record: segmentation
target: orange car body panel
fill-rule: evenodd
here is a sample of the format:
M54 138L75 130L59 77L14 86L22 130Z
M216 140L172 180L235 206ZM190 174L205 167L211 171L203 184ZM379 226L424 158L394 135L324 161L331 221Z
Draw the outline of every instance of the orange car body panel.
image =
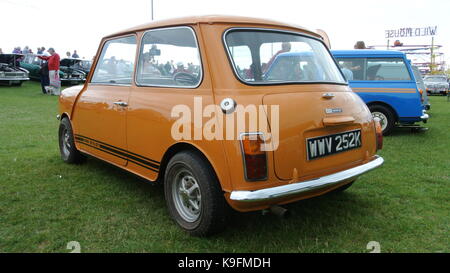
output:
M193 109L194 96L202 97L203 105L218 104L225 98L231 97L240 105L280 105L280 147L274 152L268 152L268 180L257 182L250 182L245 179L241 148L238 140L199 140L183 141L199 149L210 162L220 182L228 202L235 210L244 211L263 209L273 204L283 204L323 194L350 181L346 181L336 186L267 202L248 203L232 201L229 197L231 191L240 190L255 190L288 184L293 178L294 169L298 170L298 181L316 178L363 164L373 159L376 153L376 141L374 124L369 111L363 102L346 85L324 84L299 84L264 86L253 86L244 84L238 80L229 61L223 42L223 33L228 29L238 27L253 27L292 31L320 38L318 34L303 28L273 21L241 17L207 16L175 19L155 22L126 30L106 37L102 41L84 87L74 87L64 90L60 98L60 115L65 115L70 118L74 132L78 139L76 146L80 151L92 155L152 181L163 178L164 174L159 171L165 154L171 147L180 142L173 139L171 135L171 128L176 119L171 117L172 106L183 104ZM104 43L110 39L126 35L136 35L139 49L140 39L145 31L152 29L172 26L190 26L194 31L198 41L203 73L203 78L198 88L188 89L137 86L134 82L129 86L114 86L89 84ZM361 129L363 147L327 157L326 163L320 160L307 162L305 154L305 138L331 134L358 128ZM324 108L341 107L344 113L331 115L324 121ZM128 103L127 109L120 109L112 103L120 100ZM325 100L320 95L331 91L337 96L331 100ZM108 153L109 149L115 149L116 153L124 153L123 159ZM210 119L203 118L204 123Z

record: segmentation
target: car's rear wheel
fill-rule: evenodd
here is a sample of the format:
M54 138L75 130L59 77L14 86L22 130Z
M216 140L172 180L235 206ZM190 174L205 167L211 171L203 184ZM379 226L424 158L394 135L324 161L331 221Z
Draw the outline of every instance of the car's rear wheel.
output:
M224 227L228 206L222 192L220 185L212 168L203 156L193 151L185 151L177 154L170 160L166 168L164 184L166 202L171 216L177 223L182 228L192 235L197 236L206 236L218 232Z
M395 117L393 112L388 108L382 105L371 105L373 106L369 106L369 108L372 114L373 118L379 118L382 129L383 135L389 135L392 131L395 125Z
M59 145L61 157L64 162L72 164L81 163L86 157L78 151L75 146L72 127L70 122L68 118L62 118L59 129Z

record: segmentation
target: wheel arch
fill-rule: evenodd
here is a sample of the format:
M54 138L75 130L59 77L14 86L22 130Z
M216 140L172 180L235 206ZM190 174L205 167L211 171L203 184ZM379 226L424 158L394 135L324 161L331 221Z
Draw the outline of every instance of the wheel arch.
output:
M178 142L169 147L163 156L161 161L157 179L158 183L164 183L164 177L166 168L171 158L178 153L184 151L191 151L196 153L202 157L209 165L213 171L223 191L227 191L226 189L231 187L225 183L224 183L226 179L221 179L218 174L214 165L213 162L202 149L196 146L191 143L183 142Z
M374 101L367 103L367 105L370 109L371 106L379 105L383 106L387 108L394 114L395 120L397 123L399 120L399 116L396 110L389 104L385 102L379 101Z
M61 120L64 118L68 118L69 120L70 121L71 121L70 116L67 112L65 112L61 114L60 119Z

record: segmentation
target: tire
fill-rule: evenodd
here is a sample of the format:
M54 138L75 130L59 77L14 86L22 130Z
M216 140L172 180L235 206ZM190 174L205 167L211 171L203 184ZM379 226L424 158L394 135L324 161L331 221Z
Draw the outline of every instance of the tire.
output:
M172 157L167 166L164 178L164 188L166 203L170 214L173 220L183 229L193 236L207 236L219 232L224 228L225 222L229 207L225 199L218 180L212 168L205 158L198 153L190 151L185 151L179 153Z
M392 131L395 125L395 116L393 112L388 108L382 105L372 105L368 107L374 118L376 117L380 118L382 127L383 135L389 135Z
M85 156L78 151L75 146L73 132L70 122L68 118L62 118L59 128L59 145L61 157L64 162L71 164L77 164L81 163L85 160Z

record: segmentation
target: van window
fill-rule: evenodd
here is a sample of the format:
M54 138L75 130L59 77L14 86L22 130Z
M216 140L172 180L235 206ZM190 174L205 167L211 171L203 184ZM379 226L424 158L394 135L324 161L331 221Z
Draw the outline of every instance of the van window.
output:
M92 78L91 83L106 84L118 84L131 85L136 52L136 40L135 36L130 36L107 41L104 46L96 67Z
M339 66L347 80L365 80L366 76L366 59L362 58L337 58Z
M226 33L225 38L226 45L234 70L239 78L246 83L251 84L275 84L295 82L302 83L326 82L333 83L344 83L346 82L326 48L321 42L313 38L294 33L270 30L248 29L232 29ZM247 48L244 50L235 50L239 48Z
M405 63L402 58L368 58L367 61L367 81L410 81L411 78Z
M343 73L348 80L363 81L410 81L411 77L404 61L402 58L336 58Z
M142 39L142 43L139 58L139 64L136 77L137 85L150 86L181 87L190 88L198 86L201 80L202 75L202 71L200 55L195 35L192 29L188 27L175 27L172 28L152 30L145 33Z

